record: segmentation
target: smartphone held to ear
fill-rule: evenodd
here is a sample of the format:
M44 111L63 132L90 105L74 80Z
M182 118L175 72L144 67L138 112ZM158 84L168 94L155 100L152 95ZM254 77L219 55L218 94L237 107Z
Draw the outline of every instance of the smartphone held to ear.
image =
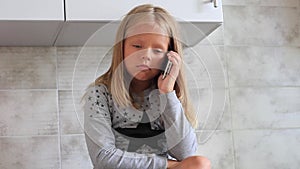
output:
M165 64L165 68L163 74L162 79L165 79L168 74L169 74L172 67L172 63L169 59L167 59L167 63ZM166 54L166 58L169 58L167 56L167 55L169 52L173 50L173 45L174 47L173 42L173 41L171 38L170 43L168 48L168 52L164 53Z
M168 60L167 64L166 65L165 69L163 73L162 79L165 79L168 74L169 74L172 67L172 62Z

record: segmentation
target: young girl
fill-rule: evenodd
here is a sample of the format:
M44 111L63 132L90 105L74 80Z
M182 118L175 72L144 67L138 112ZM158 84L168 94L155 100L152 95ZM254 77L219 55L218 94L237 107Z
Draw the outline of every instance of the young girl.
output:
M90 156L95 169L163 169L167 168L174 169L206 169L210 167L209 161L205 157L193 156L197 148L197 142L193 127L196 127L196 117L188 98L185 80L182 67L182 48L178 38L178 29L175 21L164 9L150 5L141 5L131 10L125 17L121 23L116 38L116 43L113 49L113 56L111 66L107 72L95 80L94 84L90 85L84 97L85 101L84 108L84 122L86 141ZM170 70L164 77L162 72L165 68L168 59L172 64Z

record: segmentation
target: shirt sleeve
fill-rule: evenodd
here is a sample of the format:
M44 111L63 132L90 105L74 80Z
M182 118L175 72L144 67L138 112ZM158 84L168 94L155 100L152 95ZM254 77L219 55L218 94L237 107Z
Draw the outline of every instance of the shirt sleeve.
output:
M95 169L129 169L136 168L159 169L163 169L167 168L167 160L165 157L159 156L155 154L142 154L131 152L124 151L115 147L115 138L114 134L112 130L111 117L109 110L108 99L107 94L103 91L103 87L101 88L90 87L84 97L85 102L83 107L84 111L84 127L87 147L89 152L90 157Z
M165 131L169 153L173 157L180 161L190 156L194 155L197 149L197 140L195 132L190 123L187 119L183 110L182 105L176 95L175 91L164 94L160 94L160 99L161 105L165 105L165 108L162 114L162 118L164 123Z

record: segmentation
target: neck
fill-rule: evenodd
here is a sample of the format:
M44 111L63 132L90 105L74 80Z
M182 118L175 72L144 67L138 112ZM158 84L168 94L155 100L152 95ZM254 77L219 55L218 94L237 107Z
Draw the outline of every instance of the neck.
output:
M136 79L132 79L130 86L131 93L132 92L138 94L142 93L145 90L151 86L152 82L152 80L142 81Z

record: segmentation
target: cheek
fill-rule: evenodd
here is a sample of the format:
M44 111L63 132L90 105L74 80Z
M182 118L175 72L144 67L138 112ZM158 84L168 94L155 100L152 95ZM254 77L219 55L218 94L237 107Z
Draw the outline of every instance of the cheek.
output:
M124 62L124 67L127 72L132 75L134 75L137 71L136 65L138 64L137 61L138 60L135 56L131 54L132 55L126 55L128 56L124 57L123 64Z
M131 70L134 65L134 59L131 57L126 57L126 59L125 57L123 61L124 63L125 67L129 72L130 70L130 68Z

